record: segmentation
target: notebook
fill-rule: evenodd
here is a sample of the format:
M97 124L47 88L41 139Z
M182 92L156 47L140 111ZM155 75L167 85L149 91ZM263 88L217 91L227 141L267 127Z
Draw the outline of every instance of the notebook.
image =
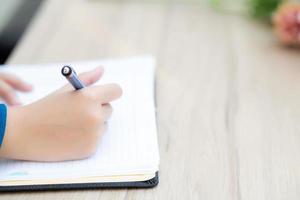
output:
M19 96L23 103L27 104L35 101L68 83L62 75L60 71L63 65L66 64L73 66L77 73L92 69L100 65L104 66L105 73L102 79L95 84L112 83L116 83L120 84L123 90L123 94L122 98L112 103L114 110L113 114L109 121L109 127L101 139L97 152L89 158L83 160L47 163L48 162L36 162L5 160L0 160L0 191L43 190L77 189L88 188L142 188L155 187L158 183L159 155L157 137L154 94L154 82L155 62L152 57L144 56L146 57L136 57L124 59L112 59L97 61L36 65L21 65L0 67L0 72L8 72L19 76L30 83L34 86L34 91L28 94L20 93Z

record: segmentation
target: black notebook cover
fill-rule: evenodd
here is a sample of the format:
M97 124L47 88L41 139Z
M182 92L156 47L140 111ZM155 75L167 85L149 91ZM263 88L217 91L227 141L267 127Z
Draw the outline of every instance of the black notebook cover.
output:
M145 181L131 182L117 182L95 183L86 183L64 184L57 184L37 185L33 185L5 186L0 186L0 192L7 192L28 191L42 191L65 190L86 189L101 189L101 188L105 189L136 188L150 188L154 187L159 183L158 172L156 172L156 176L153 178Z

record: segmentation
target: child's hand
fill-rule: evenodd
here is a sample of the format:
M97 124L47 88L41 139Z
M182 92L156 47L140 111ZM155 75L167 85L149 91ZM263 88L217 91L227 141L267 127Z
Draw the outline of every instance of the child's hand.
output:
M106 123L113 110L109 103L114 100L119 98L122 92L121 88L115 84L109 84L105 85L88 87L78 91L74 91L70 84L44 98L27 106L14 107L8 109L7 125L3 143L0 149L0 157L16 159L43 161L55 161L79 159L85 158L93 154L96 150L99 139L106 128ZM103 68L98 68L94 70L80 75L80 78L87 86L97 81L103 73Z
M7 104L12 105L20 105L21 103L16 94L16 90L19 91L24 92L28 92L32 90L32 86L17 77L13 75L4 73L0 73L0 98L2 98Z

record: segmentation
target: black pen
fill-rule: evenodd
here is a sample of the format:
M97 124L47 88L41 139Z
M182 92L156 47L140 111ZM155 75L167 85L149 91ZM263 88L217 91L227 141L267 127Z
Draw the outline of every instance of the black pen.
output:
M62 75L66 77L66 78L75 89L78 90L84 88L85 86L80 80L77 75L74 69L70 66L64 66L61 70Z

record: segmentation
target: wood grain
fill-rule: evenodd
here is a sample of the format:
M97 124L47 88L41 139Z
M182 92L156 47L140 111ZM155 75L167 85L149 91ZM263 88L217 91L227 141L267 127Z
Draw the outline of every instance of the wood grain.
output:
M190 1L185 3L169 1L160 2L79 0L69 1L48 0L43 6L22 40L7 63L38 63L81 60L147 54L152 54L157 58L156 91L159 142L161 162L160 169L160 183L156 188L148 190L95 190L1 194L0 199L135 199L231 199L235 200L254 199L300 199L300 105L300 55L296 50L282 48L276 41L269 27L239 16L233 16L217 13L202 2Z

